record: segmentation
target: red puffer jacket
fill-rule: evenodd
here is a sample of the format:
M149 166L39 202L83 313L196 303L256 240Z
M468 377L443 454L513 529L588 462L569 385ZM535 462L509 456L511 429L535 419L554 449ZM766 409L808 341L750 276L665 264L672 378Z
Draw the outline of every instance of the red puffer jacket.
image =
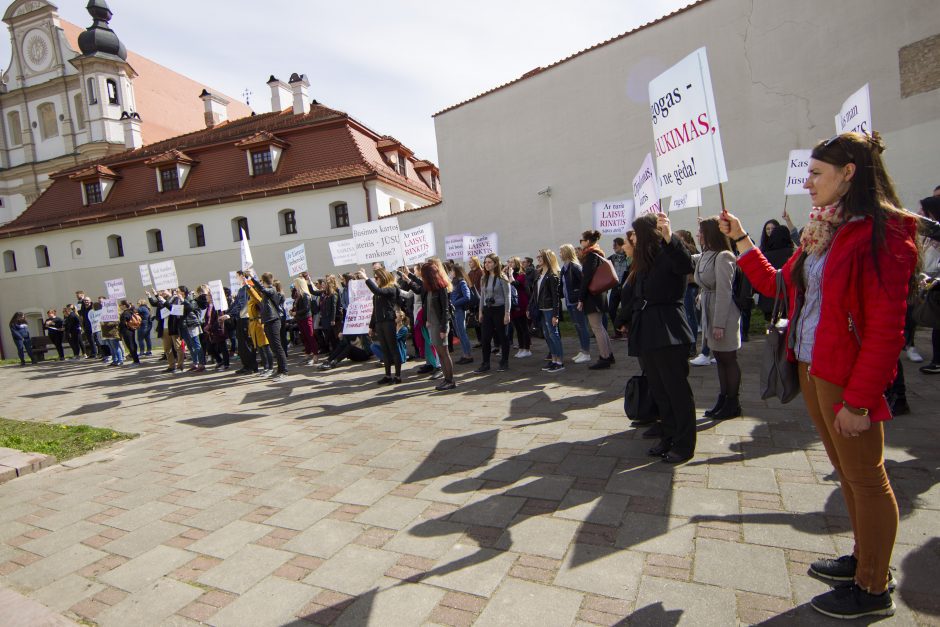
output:
M813 348L811 374L843 388L843 400L850 405L869 409L871 421L889 420L891 415L883 392L895 377L897 360L904 343L903 333L909 281L916 267L917 251L915 243L916 224L913 218L894 219L886 225L884 246L879 250L877 274L872 255L872 218L849 221L835 233L823 269L821 311ZM776 290L776 271L756 247L738 259L738 263L756 290L772 298ZM798 249L781 270L790 296L789 316L792 321L797 293L791 277L792 267L803 249ZM790 351L789 359L795 362L795 356Z

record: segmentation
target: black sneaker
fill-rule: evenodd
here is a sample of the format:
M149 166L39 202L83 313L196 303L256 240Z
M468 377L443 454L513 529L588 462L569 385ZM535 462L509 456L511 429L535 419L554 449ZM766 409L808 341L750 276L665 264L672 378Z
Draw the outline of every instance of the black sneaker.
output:
M555 366L558 365L554 362L549 362L540 370L544 371L549 372L555 370Z
M463 365L471 363L475 360L471 357L462 357L455 362L458 365Z
M504 372L509 370L509 366L508 363L500 363L497 369L498 372Z
M455 389L456 385L454 381L447 381L445 380L440 383L435 389L439 391L443 391Z
M435 368L429 364L426 363L417 369L417 373L420 374L426 374L432 372Z
M393 381L392 377L391 377L387 375L376 381L376 384L381 385L386 385L392 383Z
M606 369L610 368L612 362L609 361L603 358L599 358L598 361L588 367L589 370L595 370Z
M835 582L853 581L854 579L857 567L857 559L852 555L845 555L835 559L829 558L822 558L813 562L809 568L810 574L828 581Z
M642 439L654 439L663 438L664 432L661 423L657 422L642 433Z
M940 364L935 363L931 363L926 365L919 368L920 372L927 374L940 374Z
M481 364L478 368L473 371L473 373L480 374L485 373L490 371L490 365L488 364Z
M854 584L848 586L835 588L828 592L813 598L810 604L817 611L825 615L840 619L852 619L867 616L893 616L896 608L889 591L878 594L870 594Z

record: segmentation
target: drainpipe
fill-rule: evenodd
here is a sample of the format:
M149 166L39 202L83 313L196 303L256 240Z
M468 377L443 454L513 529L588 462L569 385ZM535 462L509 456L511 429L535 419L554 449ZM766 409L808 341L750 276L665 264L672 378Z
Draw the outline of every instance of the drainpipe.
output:
M368 188L367 188L365 180L362 181L362 186L364 190L365 196L366 207L367 215L367 221L371 221L371 208L369 192Z

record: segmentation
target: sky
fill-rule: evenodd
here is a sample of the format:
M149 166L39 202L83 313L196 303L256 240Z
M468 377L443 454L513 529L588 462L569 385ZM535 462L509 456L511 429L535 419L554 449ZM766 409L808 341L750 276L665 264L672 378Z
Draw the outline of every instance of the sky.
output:
M270 111L270 90L266 83L271 74L286 81L293 72L306 74L311 84L310 95L321 103L346 112L380 134L393 135L422 158L438 162L432 114L516 78L537 67L547 65L685 6L691 0L586 0L571 2L526 0L461 2L398 0L360 0L344 3L300 0L108 0L114 16L110 24L127 48L230 96L244 101L243 92L248 89L250 106L258 113ZM83 0L53 0L63 18L84 28L92 24ZM0 37L0 59L9 67L10 39Z

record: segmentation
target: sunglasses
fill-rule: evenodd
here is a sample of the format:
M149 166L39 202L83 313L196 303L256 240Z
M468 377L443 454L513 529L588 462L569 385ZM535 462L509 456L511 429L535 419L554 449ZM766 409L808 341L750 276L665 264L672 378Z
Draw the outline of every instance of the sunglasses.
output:
M841 134L837 134L828 139L825 143L824 141L823 147L827 148L834 144L840 147L848 158L848 162L854 163L854 158L852 155L842 142L840 141L842 138Z

